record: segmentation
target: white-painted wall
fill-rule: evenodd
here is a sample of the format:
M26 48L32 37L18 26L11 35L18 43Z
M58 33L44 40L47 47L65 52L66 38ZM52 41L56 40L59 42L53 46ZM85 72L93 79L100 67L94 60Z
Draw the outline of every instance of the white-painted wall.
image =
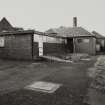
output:
M45 36L34 34L34 42L38 42L39 52L39 56L43 56L43 44L44 42L49 43L67 43L66 39L59 38L53 37Z
M66 40L61 38L52 37L46 36L36 35L35 33L34 38L34 42L39 42L39 40L42 40L42 42L55 43L66 43Z

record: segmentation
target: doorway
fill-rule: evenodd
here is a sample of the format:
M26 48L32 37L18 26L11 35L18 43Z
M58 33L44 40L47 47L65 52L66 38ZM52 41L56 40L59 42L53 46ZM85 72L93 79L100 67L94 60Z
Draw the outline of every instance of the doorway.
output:
M103 39L97 39L96 42L96 53L99 54L104 54L105 52L105 40Z
M67 53L73 53L74 48L73 47L73 38L67 38Z

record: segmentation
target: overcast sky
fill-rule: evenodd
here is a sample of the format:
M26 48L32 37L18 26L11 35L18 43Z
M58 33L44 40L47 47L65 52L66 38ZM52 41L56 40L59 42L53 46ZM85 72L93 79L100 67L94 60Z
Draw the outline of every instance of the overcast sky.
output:
M95 30L100 33L104 35L105 35L105 0L0 0L0 19L2 19L2 17L6 17L10 22L13 26L21 27L31 29L35 29L40 31L44 31L50 28L55 28L61 26L68 26L66 27L72 26L73 22L72 21L74 16L77 16L78 18L78 26L81 26L85 28L90 31Z

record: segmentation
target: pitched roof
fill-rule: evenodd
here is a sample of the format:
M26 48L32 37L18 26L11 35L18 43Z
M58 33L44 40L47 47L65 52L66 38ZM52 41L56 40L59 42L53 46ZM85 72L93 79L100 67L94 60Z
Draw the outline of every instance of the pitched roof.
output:
M55 35L59 36L66 37L73 37L86 36L95 36L93 34L89 32L85 29L81 27L59 27L61 28L56 28L47 30L46 33L58 33Z
M97 38L105 38L105 36L102 35L95 31L92 31L92 32L96 37Z
M23 30L23 28L13 27L5 17L0 21L0 32L4 32L8 31L6 32L10 31L14 31Z
M13 31L13 27L12 26L5 17L0 21L0 32L3 31Z

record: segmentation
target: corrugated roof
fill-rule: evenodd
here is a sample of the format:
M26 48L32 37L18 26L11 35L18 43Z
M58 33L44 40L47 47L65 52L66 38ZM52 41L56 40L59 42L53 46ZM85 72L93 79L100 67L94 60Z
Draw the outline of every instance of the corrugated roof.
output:
M102 35L95 31L92 31L92 32L96 37L97 38L105 38L105 36Z
M85 29L81 27L59 27L61 28L56 28L47 30L46 33L58 33L55 35L59 36L66 37L72 37L85 36L94 36L94 35Z

